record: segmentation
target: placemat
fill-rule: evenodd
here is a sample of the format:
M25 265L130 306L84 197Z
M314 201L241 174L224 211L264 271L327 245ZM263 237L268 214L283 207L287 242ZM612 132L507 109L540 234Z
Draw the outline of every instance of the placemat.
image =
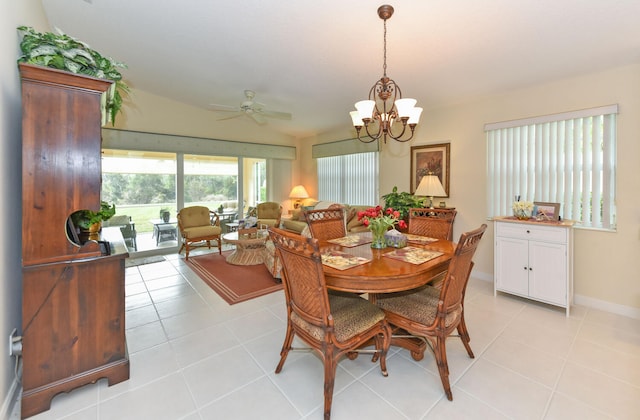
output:
M395 250L391 252L384 254L384 258L385 257L391 258L407 262L418 265L443 255L443 253L436 251L428 250L421 248L407 246L407 247Z
M336 269L341 270L345 270L369 262L370 260L366 258L357 256L339 251L329 251L321 255L322 261L323 264Z
M439 239L429 237L411 234L405 234L406 238L407 236L407 241L410 242L425 245L423 244L428 244L436 241Z
M355 247L364 244L372 242L372 238L371 235L349 235L347 236L328 240L327 242L339 245L345 247Z

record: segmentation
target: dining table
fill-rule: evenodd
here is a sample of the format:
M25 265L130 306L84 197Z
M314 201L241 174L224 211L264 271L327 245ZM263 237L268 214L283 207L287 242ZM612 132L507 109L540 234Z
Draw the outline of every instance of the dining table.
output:
M401 248L388 247L381 249L371 248L370 232L351 234L344 238L319 242L319 248L322 255L326 287L333 291L367 294L370 301L374 304L379 294L400 292L418 288L427 284L447 271L449 263L454 253L456 244L451 241L408 235L407 247ZM411 337L392 337L392 345L405 348L410 351L415 361L423 358L426 345L424 340ZM339 264L331 264L333 259L337 259ZM408 335L400 330L400 334Z

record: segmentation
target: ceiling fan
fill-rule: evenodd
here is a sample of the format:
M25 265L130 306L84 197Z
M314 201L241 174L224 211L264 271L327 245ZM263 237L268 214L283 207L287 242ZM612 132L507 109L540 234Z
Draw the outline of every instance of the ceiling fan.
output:
M246 100L241 103L240 106L232 106L216 104L210 104L210 109L214 111L231 112L235 113L230 116L217 119L219 120L223 120L235 118L243 116L247 116L251 118L257 123L261 125L267 122L266 117L287 120L291 120L292 114L283 112L273 111L266 109L266 105L255 101L254 102L255 92L251 90L245 90L244 92Z

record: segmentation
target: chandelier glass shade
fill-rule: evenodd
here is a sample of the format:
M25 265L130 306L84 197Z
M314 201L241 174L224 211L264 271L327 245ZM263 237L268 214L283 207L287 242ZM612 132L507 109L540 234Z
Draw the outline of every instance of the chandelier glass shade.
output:
M378 15L384 22L384 40L383 77L374 84L370 90L368 99L355 103L356 111L351 111L350 115L359 140L367 143L375 141L381 138L386 143L388 137L400 142L405 142L411 140L423 109L416 106L417 100L409 98L402 98L401 88L386 74L386 22L392 15L394 11L393 7L389 5L383 5L378 8ZM401 128L392 131L394 122L401 124ZM362 127L367 136L361 137Z

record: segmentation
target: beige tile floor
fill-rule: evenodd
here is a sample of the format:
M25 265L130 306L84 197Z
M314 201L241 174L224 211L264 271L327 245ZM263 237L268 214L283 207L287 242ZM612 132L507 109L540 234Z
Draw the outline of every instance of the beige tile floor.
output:
M389 376L385 378L367 356L342 360L338 368L332 411L333 420L371 419L640 419L640 321L582 307L574 307L568 319L564 311L506 295L493 296L492 284L471 278L467 292L466 317L476 358L470 360L456 337L447 342L454 401L446 400L431 353L416 363L405 350L393 349L388 358ZM55 397L49 411L31 418L35 420L50 419L155 419L322 419L322 364L312 353L291 353L281 374L274 374L284 334L286 316L282 292L230 306L199 280L176 254L161 262L128 268L126 274L127 337L131 363L131 380L109 387L104 380Z

